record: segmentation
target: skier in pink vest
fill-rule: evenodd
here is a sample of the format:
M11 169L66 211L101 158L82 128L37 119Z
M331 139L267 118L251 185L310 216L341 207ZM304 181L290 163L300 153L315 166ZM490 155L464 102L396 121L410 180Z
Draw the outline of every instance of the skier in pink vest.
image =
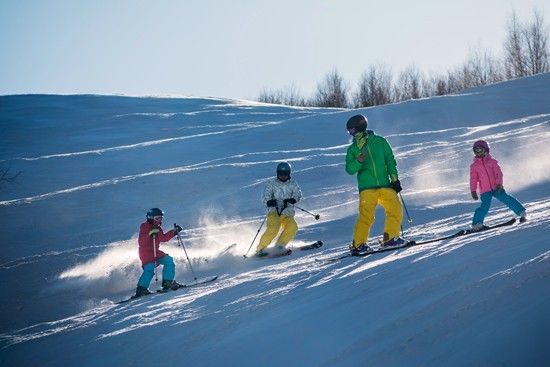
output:
M488 143L482 140L474 142L473 151L475 155L473 162L470 167L470 185L471 195L474 200L481 199L481 204L475 211L472 223L472 230L479 231L485 228L483 224L485 218L490 208L493 196L510 208L516 215L520 216L520 222L526 222L526 210L520 202L505 191L503 185L503 174L498 162L489 153L490 149ZM477 192L479 188L479 197Z

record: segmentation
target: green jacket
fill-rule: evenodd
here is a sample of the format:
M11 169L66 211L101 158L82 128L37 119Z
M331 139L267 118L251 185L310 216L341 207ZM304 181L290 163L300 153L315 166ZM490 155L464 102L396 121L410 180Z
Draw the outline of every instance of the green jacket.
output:
M346 172L351 175L357 174L358 187L360 192L366 189L372 189L386 187L390 187L390 182L394 181L398 179L397 164L391 147L385 138L374 134L372 130L368 130L364 133L358 134L353 139L353 143L347 148L346 163ZM366 156L362 164L357 159L362 152Z

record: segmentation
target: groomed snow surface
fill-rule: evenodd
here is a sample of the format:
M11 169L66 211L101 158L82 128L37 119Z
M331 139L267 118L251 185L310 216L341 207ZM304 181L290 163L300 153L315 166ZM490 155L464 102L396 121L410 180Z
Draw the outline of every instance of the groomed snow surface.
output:
M0 166L20 174L15 183L5 183L0 189L0 265L2 304L0 331L0 366L525 366L550 366L550 127L550 73L450 95L360 110L296 108L211 98L165 98L82 95L21 95L0 97ZM369 118L369 128L388 139L397 155L404 200L413 223L403 222L404 237L419 240L450 234L469 226L477 203L470 198L468 180L473 141L486 139L504 172L504 188L526 206L529 219L526 223L421 246L335 262L322 261L346 253L357 212L356 178L345 173L343 161L350 138L345 129L346 119L360 112ZM243 259L266 214L260 198L265 181L274 176L279 161L289 161L305 196L297 206L322 217L317 221L309 214L297 209L298 234L292 247L323 240L323 248L274 259ZM151 206L165 209L165 230L176 222L183 227L182 239L191 261L192 269L176 239L162 246L177 262L177 280L186 283L218 274L219 279L209 284L139 299L121 306L114 303L133 294L141 269L137 254L137 230ZM485 223L498 223L515 215L496 200ZM371 232L372 242L381 237L384 214L380 209ZM221 252L232 243L237 243L228 253Z

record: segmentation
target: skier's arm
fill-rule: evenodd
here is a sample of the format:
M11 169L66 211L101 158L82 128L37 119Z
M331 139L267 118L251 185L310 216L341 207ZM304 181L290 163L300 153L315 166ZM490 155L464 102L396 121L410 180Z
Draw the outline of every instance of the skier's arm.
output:
M498 186L499 184L502 188L503 184L503 174L499 164L498 165L498 161L495 160L494 169L494 173L496 181L496 185Z
M159 230L156 235L157 241L160 242L166 242L172 239L175 235L175 233L173 229L168 231L165 234L162 229L159 229Z
M353 145L352 145L347 149L346 160L345 169L348 174L353 175L355 174L361 169L362 165L357 159L358 157L353 150Z
M302 193L300 187L297 182L295 182L295 186L293 191L292 198L293 198L297 201L296 202L300 201L301 197L302 197Z
M390 182L393 182L398 180L398 178L397 163L392 149L390 145L387 140L384 139L383 144L384 156L387 169L388 173L390 177Z
M478 181L479 180L478 176L477 171L473 165L471 166L470 167L470 190L472 193L477 191Z
M274 199L273 194L273 188L271 183L269 182L268 182L265 187L263 192L262 199L264 205L267 205L267 202L273 199Z

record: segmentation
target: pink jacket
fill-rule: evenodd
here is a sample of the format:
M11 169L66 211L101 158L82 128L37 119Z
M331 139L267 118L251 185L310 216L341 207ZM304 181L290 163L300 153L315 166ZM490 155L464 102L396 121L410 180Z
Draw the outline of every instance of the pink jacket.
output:
M478 185L480 194L494 190L497 185L503 185L503 175L497 160L494 159L490 154L486 154L486 156L482 158L475 157L470 167L470 191L477 191Z

